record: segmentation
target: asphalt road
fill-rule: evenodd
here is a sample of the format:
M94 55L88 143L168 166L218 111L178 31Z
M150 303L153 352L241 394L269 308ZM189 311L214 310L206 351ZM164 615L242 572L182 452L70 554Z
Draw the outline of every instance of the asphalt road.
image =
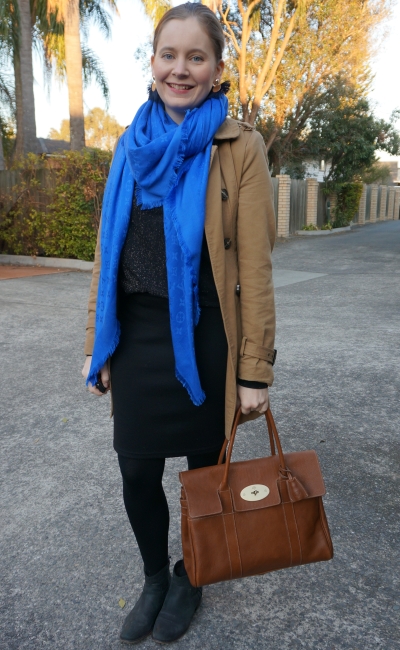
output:
M204 600L187 635L174 646L186 650L323 650L393 650L400 648L399 569L399 477L400 221L360 227L348 234L317 238L293 238L275 246L278 360L271 400L285 451L316 448L327 485L325 503L335 549L333 561L204 588ZM90 274L66 273L0 281L1 447L0 650L114 650L122 647L117 637L124 617L141 592L142 570L138 551L123 508L119 471L112 445L112 422L109 417L109 397L97 398L86 393L80 374ZM185 467L183 458L167 461L165 486L172 513L170 552L174 561L180 557L178 469ZM242 428L235 449L236 459L267 453L264 425L258 421ZM149 650L157 647L150 638L138 646ZM118 605L121 598L127 601L124 610Z

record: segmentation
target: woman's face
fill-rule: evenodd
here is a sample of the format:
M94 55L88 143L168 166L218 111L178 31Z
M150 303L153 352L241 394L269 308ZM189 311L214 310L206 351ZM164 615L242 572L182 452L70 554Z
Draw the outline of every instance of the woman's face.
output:
M208 95L214 82L221 77L224 66L223 61L217 62L211 40L195 17L184 20L171 20L164 26L159 36L156 53L151 58L152 73L155 78L157 90L165 106L166 111L175 122L182 123L186 110L199 106Z

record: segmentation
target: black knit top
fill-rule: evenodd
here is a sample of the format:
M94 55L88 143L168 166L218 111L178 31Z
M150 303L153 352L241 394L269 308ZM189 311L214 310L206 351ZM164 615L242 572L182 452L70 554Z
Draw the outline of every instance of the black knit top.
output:
M120 280L123 290L126 294L139 293L148 293L155 296L168 298L168 294L165 241L163 219L163 207L143 211L134 198L128 231L122 252L120 266ZM200 306L219 307L219 302L214 280L208 248L205 236L204 236L201 254L199 285L199 298Z

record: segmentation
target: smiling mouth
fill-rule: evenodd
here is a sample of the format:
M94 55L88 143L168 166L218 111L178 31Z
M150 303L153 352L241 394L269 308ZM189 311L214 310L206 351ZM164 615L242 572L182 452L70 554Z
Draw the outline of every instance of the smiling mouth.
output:
M179 84L171 83L167 83L168 86L177 90L189 90L193 88L192 86L188 85Z

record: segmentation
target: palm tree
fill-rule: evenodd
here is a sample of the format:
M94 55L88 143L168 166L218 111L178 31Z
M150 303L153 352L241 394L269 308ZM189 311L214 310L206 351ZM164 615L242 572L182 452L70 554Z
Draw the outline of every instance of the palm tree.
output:
M14 88L7 74L3 72L3 71L6 66L6 58L2 52L1 41L0 42L0 171L5 169L5 159L3 147L3 134L6 129L8 122L14 118L15 120L15 101Z
M85 145L83 102L83 83L94 77L102 88L104 97L108 100L108 86L97 57L86 47L82 47L80 29L82 25L85 34L90 20L96 22L108 38L110 34L110 15L104 8L105 1L111 10L116 11L116 0L48 0L47 10L49 22L58 23L58 29L45 35L45 48L47 59L55 61L58 72L61 76L66 75L68 87L70 118L71 149L81 150Z
M82 70L82 53L80 37L80 23L79 0L69 0L65 7L64 22L65 56L65 62L67 73L70 117L71 149L76 150L82 149L85 145L85 139L83 115L83 93Z
M33 89L32 44L32 34L30 4L29 0L0 0L0 41L2 56L2 63L12 62L14 70L14 87L8 93L8 102L13 97L12 105L15 97L15 114L17 129L17 136L14 154L18 156L30 152L37 152L38 145L36 134L35 109ZM3 85L8 89L12 88L8 81ZM2 99L7 101L7 93L3 92Z
M37 151L38 145L36 134L35 107L33 85L32 40L30 0L17 0L18 11L19 15L19 27L20 37L19 46L14 52L15 89L17 110L16 116L17 126L17 133L15 153L16 157L27 153Z
M11 118L15 118L15 99L14 86L9 75L6 71L9 58L9 53L7 44L2 37L2 33L0 31L0 171L5 169L5 158L3 148L3 133L7 122Z

